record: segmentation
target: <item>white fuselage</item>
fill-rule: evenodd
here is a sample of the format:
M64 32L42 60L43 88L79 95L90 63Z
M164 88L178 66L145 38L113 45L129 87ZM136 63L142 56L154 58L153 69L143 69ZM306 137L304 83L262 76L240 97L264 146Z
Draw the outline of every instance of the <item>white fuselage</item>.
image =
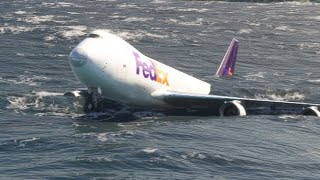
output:
M89 34L89 36L73 49L70 55L70 62L72 70L81 83L90 88L97 88L99 93L107 98L129 104L147 107L167 107L167 104L157 99L153 98L152 93L169 90L180 92L202 94L209 94L210 90L210 84L195 78L168 66L150 58L144 55L128 43L119 37L102 30L98 30Z

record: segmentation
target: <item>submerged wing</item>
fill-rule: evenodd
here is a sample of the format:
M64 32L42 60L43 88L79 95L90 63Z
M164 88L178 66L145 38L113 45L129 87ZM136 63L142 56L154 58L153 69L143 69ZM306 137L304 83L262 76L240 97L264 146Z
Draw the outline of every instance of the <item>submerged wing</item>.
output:
M234 72L237 55L238 49L238 40L234 38L233 38L225 55L216 73L216 75L221 76L232 76Z
M212 95L206 95L187 93L183 93L171 91L161 91L151 94L155 98L161 100L177 108L187 108L206 111L210 111L214 115L221 115L221 108L223 108L225 104L232 102L236 102L236 104L240 104L245 110L247 114L297 114L301 113L304 109L312 107L318 109L320 106L320 104L318 104L299 102L275 101L271 100L257 99L243 98L226 96Z

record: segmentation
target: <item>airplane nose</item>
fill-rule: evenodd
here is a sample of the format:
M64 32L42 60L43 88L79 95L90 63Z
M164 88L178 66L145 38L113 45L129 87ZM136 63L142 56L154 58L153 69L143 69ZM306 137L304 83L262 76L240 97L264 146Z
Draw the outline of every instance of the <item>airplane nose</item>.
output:
M72 66L77 67L81 67L85 65L87 63L88 59L88 55L84 49L82 48L76 48L78 47L74 48L70 54L69 59L70 62Z

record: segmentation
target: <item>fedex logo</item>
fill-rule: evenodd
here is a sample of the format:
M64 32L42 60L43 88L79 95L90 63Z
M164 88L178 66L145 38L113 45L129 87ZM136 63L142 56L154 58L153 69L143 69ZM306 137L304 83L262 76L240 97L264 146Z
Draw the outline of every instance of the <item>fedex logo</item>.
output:
M152 81L155 81L162 84L169 86L168 75L169 74L165 72L158 68L156 63L152 61L150 61L150 65L149 65L145 62L143 62L138 53L134 52L133 52L136 62L136 74L138 75L142 74L144 78L148 78Z

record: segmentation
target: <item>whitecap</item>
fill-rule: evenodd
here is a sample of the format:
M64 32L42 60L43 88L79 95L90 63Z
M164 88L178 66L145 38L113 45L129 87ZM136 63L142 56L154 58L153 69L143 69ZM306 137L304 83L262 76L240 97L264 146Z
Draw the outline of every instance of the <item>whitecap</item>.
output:
M65 94L63 93L49 92L45 91L41 91L39 92L35 92L35 96L36 95L40 97L53 96L62 96Z
M274 30L284 31L289 32L293 32L296 30L294 29L293 29L288 26L279 26L274 28L276 29Z
M153 148L146 148L142 150L144 152L150 154L155 152L159 149Z
M33 103L27 103L27 97L17 97L11 96L7 97L7 99L10 104L5 108L9 109L20 110L24 110L28 109L28 106L33 105L35 104Z
M18 10L20 11L16 11L15 14L22 15L22 14L26 14L26 11L24 11Z
M185 9L177 9L177 11L184 12L201 12L199 13L203 12L207 12L209 10L205 8L200 9L192 8L187 8Z
M37 28L38 27L33 27L17 26L7 26L1 27L0 25L0 33L2 34L7 33L18 34L22 32L30 32Z
M264 79L265 77L266 72L257 72L257 73L245 75L244 78L245 76L246 80L251 80Z
M20 142L23 143L35 141L40 139L41 138L34 137L33 138L21 140Z
M55 37L54 35L49 35L45 37L44 36L44 40L47 41L45 42L52 41L56 38Z
M320 43L316 43L306 42L302 42L304 43L300 43L296 45L300 48L299 49L303 50L304 49L319 49L320 47Z
M149 18L135 17L130 17L126 19L123 21L130 22L144 22L148 21L153 20L153 18Z
M131 4L121 4L117 6L120 8L135 8L139 6L132 4Z
M53 15L37 16L33 16L35 15L23 18L18 18L17 21L28 22L26 23L36 24L40 24L40 23L53 21L54 16Z
M104 142L108 141L107 133L100 133L96 135L97 139L102 142Z
M252 31L252 29L240 29L238 33L241 34L250 34Z
M320 16L308 16L304 18L308 19L315 20L320 20Z
M265 99L279 101L298 101L303 100L305 99L305 95L299 92L294 92L292 93L286 93L285 95L281 95L273 93L265 94L259 94L255 95L255 98L260 99Z
M61 28L65 29L60 31L56 34L58 34L64 38L69 40L75 37L83 36L87 33L85 32L83 32L87 30L87 27L85 26L65 26Z
M16 78L18 79L5 79L2 77L0 77L0 82L10 84L16 84L16 85L20 84L32 86L35 86L42 83L38 81L41 81L50 80L51 78L43 76L29 75L20 75ZM26 55L22 53L18 54L21 56L25 56Z
M307 82L316 84L320 84L320 79L316 79L312 80L307 80Z

